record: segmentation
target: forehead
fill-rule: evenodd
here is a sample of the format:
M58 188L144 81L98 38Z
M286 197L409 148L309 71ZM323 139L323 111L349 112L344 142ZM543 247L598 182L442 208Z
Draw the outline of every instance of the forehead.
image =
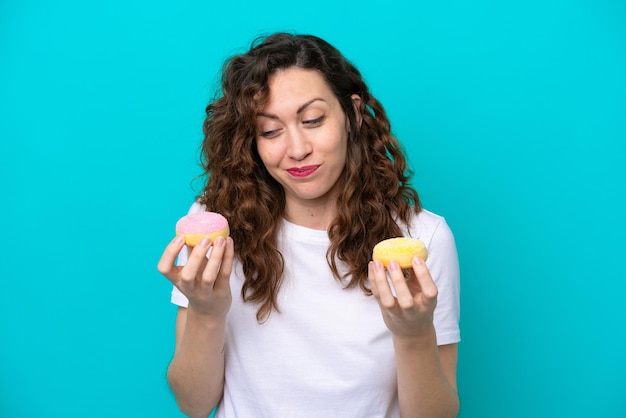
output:
M269 99L265 107L266 110L271 107L280 106L297 103L301 104L313 98L319 97L329 102L335 98L333 92L321 73L315 70L290 67L290 68L278 71L271 75L268 81L269 93Z

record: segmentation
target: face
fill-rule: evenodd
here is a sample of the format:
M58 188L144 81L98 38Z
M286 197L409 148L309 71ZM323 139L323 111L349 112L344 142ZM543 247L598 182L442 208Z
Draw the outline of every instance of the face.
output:
M287 213L297 207L311 207L335 204L337 192L337 183L344 169L346 160L348 131L345 115L337 99L319 72L293 67L273 74L269 81L269 99L257 118L257 129L256 142L259 155L270 175L282 185L286 195Z

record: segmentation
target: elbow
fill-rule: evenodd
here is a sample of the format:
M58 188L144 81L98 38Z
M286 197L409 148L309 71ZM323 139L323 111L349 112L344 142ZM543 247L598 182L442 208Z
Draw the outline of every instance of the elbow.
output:
M212 408L207 410L203 408L197 408L197 406L191 405L186 405L181 402L176 401L181 412L186 416L190 418L208 418L211 412L212 412Z
M443 403L439 405L441 407L433 409L429 414L424 415L429 417L446 418L457 418L459 414L460 410L460 401L458 396L455 392L455 396L449 398Z
M460 410L460 402L457 401L454 412L452 416L454 418L458 417Z
M174 396L177 406L184 415L191 418L207 418L211 413L221 398L216 399L212 399L211 396L204 396L201 394L193 393L185 389L184 384L177 377L169 367L167 374L167 378L168 384Z
M212 411L213 411L213 407L199 404L194 402L188 402L184 400L179 397L176 397L176 401L179 409L184 415L190 418L208 418Z
M460 411L460 401L458 396L455 396L453 400L454 401L451 401L449 406L450 408L449 412L446 416L450 418L457 418Z

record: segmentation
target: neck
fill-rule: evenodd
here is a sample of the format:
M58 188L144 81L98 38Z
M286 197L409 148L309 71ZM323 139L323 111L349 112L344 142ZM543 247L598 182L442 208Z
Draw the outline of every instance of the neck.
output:
M335 204L324 204L316 205L309 202L305 205L300 205L294 202L287 202L285 210L285 219L294 224L305 227L318 230L327 230L336 215L336 208Z

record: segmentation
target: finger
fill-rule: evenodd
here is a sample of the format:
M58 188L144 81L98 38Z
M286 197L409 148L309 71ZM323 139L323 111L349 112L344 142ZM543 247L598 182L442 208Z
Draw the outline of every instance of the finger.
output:
M396 292L396 296L399 306L403 309L408 309L412 308L415 304L414 298L409 289L407 285L405 276L403 271L398 263L394 261L390 261L387 267L389 272L389 275L391 279Z
M221 236L216 239L214 243L207 263L202 272L202 284L207 285L213 286L216 279L222 262L222 258L224 253L225 247L225 239Z
M175 280L181 268L175 265L176 259L183 247L184 243L184 238L181 236L177 236L171 241L165 249L157 265L157 270L171 281Z
M213 290L217 295L224 296L230 293L230 273L232 272L234 253L234 246L232 238L228 237L220 242L216 239L215 246L216 248L213 250L217 256L221 256L219 267L219 269L215 275L215 280L212 284Z
M419 293L421 293L421 288L412 267L407 271L410 273L409 276L406 281L407 286L409 290L414 297Z
M181 280L183 284L193 284L200 277L200 273L206 264L206 255L210 247L210 240L207 238L203 238L193 249L189 255L187 262L180 272Z
M373 293L377 298L380 305L388 309L393 308L396 304L396 300L392 293L384 267L380 261L375 261L371 263L373 277L370 281Z
M234 244L232 238L227 237L225 241L225 247L219 272L214 288L217 291L225 290L230 291L230 275L232 271L233 262L234 258Z
M412 267L418 282L421 289L421 293L424 298L428 300L435 300L438 294L438 290L436 285L430 273L423 260L419 256L414 256L412 260Z
M374 263L375 262L371 261L368 264L368 278L370 286L373 296L377 299L379 299L379 295L378 288L375 282L375 268Z

